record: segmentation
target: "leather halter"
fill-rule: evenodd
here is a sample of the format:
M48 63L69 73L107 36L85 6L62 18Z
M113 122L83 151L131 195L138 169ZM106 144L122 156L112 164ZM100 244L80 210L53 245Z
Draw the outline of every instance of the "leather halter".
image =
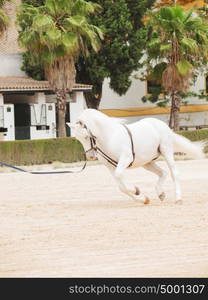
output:
M87 127L88 126L84 125L84 128L88 131L90 139L91 147L91 148L84 152L86 153L92 150L94 150L99 154L107 161L112 165L117 168L118 162L113 159L105 153L98 147L96 145L96 138L92 133ZM126 125L122 124L126 130L130 138L131 144L132 155L133 159L131 163L130 163L128 167L131 167L135 159L135 156L134 147L132 135L129 129Z

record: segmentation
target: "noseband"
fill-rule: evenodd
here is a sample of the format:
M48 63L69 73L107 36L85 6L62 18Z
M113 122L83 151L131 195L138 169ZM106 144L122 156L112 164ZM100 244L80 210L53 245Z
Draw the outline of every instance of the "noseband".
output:
M118 162L113 159L105 153L98 147L97 148L96 142L96 138L92 133L87 127L88 126L84 125L84 128L88 131L90 140L90 149L84 152L87 153L92 150L93 150L98 153L107 161L112 165L117 168ZM132 135L129 129L126 125L122 124L126 130L130 138L131 144L132 155L133 159L129 166L127 167L131 167L135 159L135 156L134 147Z

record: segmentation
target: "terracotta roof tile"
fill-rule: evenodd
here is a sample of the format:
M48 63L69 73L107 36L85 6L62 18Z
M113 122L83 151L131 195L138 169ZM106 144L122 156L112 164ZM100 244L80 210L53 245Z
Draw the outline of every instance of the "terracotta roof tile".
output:
M0 92L9 91L51 91L51 89L48 81L38 81L28 77L0 77ZM76 83L73 88L73 90L91 90L92 86L91 85L81 84Z

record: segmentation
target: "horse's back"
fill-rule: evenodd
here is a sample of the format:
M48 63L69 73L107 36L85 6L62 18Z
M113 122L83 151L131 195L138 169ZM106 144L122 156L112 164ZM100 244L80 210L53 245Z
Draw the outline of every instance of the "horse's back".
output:
M143 129L145 134L151 133L151 135L153 131L157 136L158 133L160 137L169 137L172 135L172 131L166 123L161 120L154 118L145 118L131 124L133 130L141 128Z

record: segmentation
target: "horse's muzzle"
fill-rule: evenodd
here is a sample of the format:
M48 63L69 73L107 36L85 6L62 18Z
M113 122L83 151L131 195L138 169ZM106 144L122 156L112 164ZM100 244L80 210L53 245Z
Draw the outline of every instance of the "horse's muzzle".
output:
M92 161L97 159L97 158L96 154L94 150L87 152L86 155L87 160L92 160Z

